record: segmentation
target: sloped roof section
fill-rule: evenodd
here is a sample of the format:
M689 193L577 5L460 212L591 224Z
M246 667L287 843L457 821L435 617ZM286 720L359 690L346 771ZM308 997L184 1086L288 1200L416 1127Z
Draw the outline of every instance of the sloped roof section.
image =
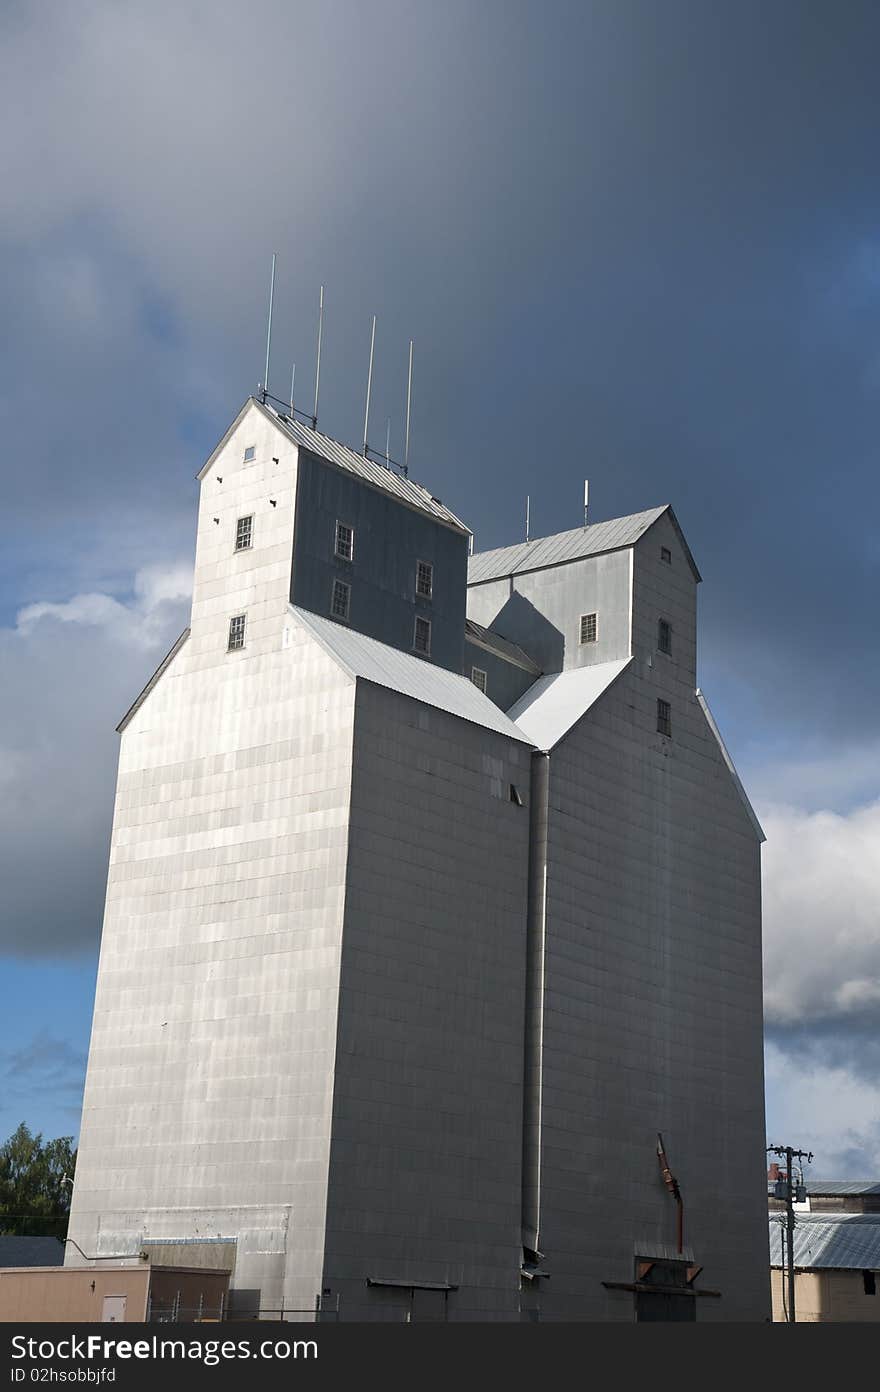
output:
M719 750L731 776L733 782L754 829L761 842L766 841L766 836L742 784L732 760L710 710L702 691L697 687L696 697L718 746Z
M855 1196L861 1197L872 1196L880 1196L880 1180L864 1180L832 1181L815 1179L811 1176L807 1182L807 1194L822 1197Z
M474 554L469 561L468 584L475 584L515 574L538 569L629 546L635 543L654 522L668 509L664 506L523 543Z
M470 619L465 620L465 639L493 653L499 657L537 676L542 670L520 646Z
M530 743L529 737L467 678L415 656L401 651L329 619L292 605L290 610L329 654L352 676L387 688L522 743Z
M203 477L237 425L248 406L252 405L298 446L307 450L324 461L359 477L371 486L396 497L403 503L434 518L445 525L469 537L470 531L460 519L425 487L381 464L358 453L341 443L283 414L254 398L249 398L198 474L199 480Z
M627 658L543 676L509 709L508 715L539 750L550 751L622 673L633 659Z
M661 516L667 513L697 581L701 579L698 569L671 506L664 506L523 543L475 554L469 558L468 584L473 585L530 571L542 569L591 556L633 546Z
M794 1263L796 1267L805 1268L856 1270L880 1270L880 1214L797 1214L794 1232ZM770 1265L779 1268L782 1264L782 1250L784 1242L784 1214L776 1214L769 1219Z

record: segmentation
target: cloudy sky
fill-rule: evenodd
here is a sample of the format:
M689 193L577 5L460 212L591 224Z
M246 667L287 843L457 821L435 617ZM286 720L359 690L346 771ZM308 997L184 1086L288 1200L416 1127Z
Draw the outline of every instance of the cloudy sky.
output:
M769 1139L815 1149L814 1172L836 1177L880 1175L880 751L878 630L880 374L880 112L875 95L880 16L875 4L680 0L275 2L7 0L0 8L0 323L4 520L0 567L0 953L0 1139L22 1119L50 1134L76 1132L93 991L117 747L114 725L187 620L198 468L261 375L270 252L279 252L271 387L284 394L294 360L302 394L312 392L317 286L327 285L320 424L342 440L359 441L371 313L378 315L373 417L401 445L408 337L416 341L411 470L474 526L479 549L519 539L527 492L535 535L578 525L583 477L589 476L594 520L672 501L701 568L701 680L764 824Z

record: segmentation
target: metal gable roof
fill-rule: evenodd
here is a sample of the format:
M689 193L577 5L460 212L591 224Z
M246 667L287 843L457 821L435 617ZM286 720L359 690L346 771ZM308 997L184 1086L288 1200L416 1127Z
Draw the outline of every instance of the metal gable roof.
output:
M290 606L291 611L322 646L351 676L382 686L525 744L530 744L529 736L521 729L467 678L424 659L397 649L339 623L296 606Z
M794 1262L796 1267L859 1270L880 1270L880 1214L841 1214L797 1214L794 1232ZM784 1213L769 1218L770 1266L782 1266L785 1241Z
M473 585L533 570L538 570L595 555L632 546L663 514L668 514L696 579L701 578L671 506L663 506L527 542L474 554L469 561L468 584Z
M667 510L665 506L636 514L574 529L547 537L475 554L470 558L468 583L473 584L558 564L631 545Z
M465 536L470 536L470 529L448 508L425 487L374 460L357 453L343 444L279 412L251 396L245 404L199 472L197 478L202 479L250 405L258 410L299 447L303 448L322 460L357 476L371 486L398 498L404 504L433 517L438 521Z

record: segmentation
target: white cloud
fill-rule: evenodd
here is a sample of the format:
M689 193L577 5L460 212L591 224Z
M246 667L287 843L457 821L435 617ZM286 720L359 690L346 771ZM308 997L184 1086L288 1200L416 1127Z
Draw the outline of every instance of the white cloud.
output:
M15 627L0 630L0 687L4 694L4 721L0 741L3 798L0 802L0 870L4 886L4 910L0 920L0 950L23 956L73 953L96 944L101 919L117 749L116 724L187 621L191 571L186 565L142 569L134 578L129 601L99 592L77 595L62 603L37 603L22 609Z
M192 568L182 564L145 567L136 573L133 583L134 602L127 604L106 593L80 594L63 603L39 602L24 607L18 612L16 627L20 636L29 637L39 623L52 622L104 629L120 644L150 649L163 640L167 629L167 616L164 606L181 602L190 596L192 587Z
M880 1170L880 1086L856 1077L845 1067L823 1065L797 1056L770 1043L766 1051L768 1144L792 1144L796 1148L814 1152L814 1160L807 1173L823 1179L875 1178Z
M768 1024L798 1026L811 1022L844 1022L880 1004L880 800L843 815L826 811L807 812L791 807L763 808L761 813L768 840L764 850L765 1001Z

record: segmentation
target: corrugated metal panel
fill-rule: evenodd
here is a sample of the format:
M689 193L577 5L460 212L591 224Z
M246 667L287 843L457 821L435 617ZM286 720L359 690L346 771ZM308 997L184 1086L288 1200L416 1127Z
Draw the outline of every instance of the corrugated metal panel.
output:
M465 620L465 637L470 640L490 650L498 656L536 675L540 674L541 670L533 660L519 645L495 633L470 619Z
M668 508L663 506L635 514L576 529L526 543L475 554L469 560L468 584L475 584L530 570L537 569L632 545Z
M280 415L273 409L258 402L258 406L297 444L319 457L357 475L381 490L394 495L409 505L434 517L438 520L466 535L470 534L469 530L455 514L421 485L383 465L356 452L341 443L314 430L300 422Z
M291 611L322 645L351 675L385 687L523 743L530 743L528 736L467 678L415 656L398 650L322 616L291 606Z
M631 657L541 677L507 713L538 749L549 751L586 712L633 659Z
M874 1270L880 1269L880 1215L873 1214L805 1215L797 1214L794 1235L794 1262L796 1267ZM785 1242L784 1214L770 1218L769 1227L771 1266L780 1267L783 1263L782 1253Z
M827 1181L810 1178L807 1184L807 1191L809 1195L823 1196L857 1196L880 1195L880 1181L875 1180Z

